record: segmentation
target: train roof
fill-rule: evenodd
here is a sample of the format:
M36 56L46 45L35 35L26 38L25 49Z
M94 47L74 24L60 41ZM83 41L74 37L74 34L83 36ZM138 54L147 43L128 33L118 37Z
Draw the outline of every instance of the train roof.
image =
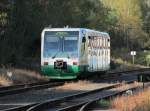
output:
M60 28L54 28L46 27L46 29L45 27L43 31L82 31L80 32L84 31L91 32L96 32L100 34L109 36L110 35L106 32L103 32L92 29L84 28L72 28L68 27Z

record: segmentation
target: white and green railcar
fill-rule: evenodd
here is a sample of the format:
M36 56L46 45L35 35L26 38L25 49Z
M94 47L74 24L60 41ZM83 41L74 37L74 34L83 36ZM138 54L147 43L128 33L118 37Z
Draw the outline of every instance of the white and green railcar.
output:
M93 30L82 28L46 28L42 31L41 38L41 69L43 73L43 74L47 75L52 79L74 79L78 77L79 76L86 76L87 73L98 72L105 71L109 70L110 64L110 39L109 34L105 32L101 32Z

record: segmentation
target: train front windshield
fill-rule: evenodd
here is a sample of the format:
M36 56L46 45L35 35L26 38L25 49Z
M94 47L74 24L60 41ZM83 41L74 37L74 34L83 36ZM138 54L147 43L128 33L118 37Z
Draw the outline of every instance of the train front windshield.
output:
M48 58L46 57L50 57L54 58L57 57L61 57L63 55L67 55L68 58L76 58L78 55L78 42L79 32L77 31L46 31L44 35L44 42L43 57Z

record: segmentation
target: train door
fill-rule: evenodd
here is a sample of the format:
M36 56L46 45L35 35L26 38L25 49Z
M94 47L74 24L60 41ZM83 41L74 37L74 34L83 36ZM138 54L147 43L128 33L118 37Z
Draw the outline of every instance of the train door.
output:
M99 54L98 56L99 50L98 51L99 48L99 39L97 35L96 40L96 69L98 72L98 66Z
M104 35L104 55L103 53L104 59L104 66L103 64L104 68L103 68L105 71L106 67L106 37Z
M110 40L109 36L107 40L108 48L108 70L110 67Z
M104 70L108 69L107 68L107 39L105 35L104 38L104 44L105 42L104 47L104 66L105 66Z
M104 39L102 34L102 46L101 53L102 65L102 69L103 71L104 63Z
M98 65L97 56L97 37L95 35L94 40L94 50L93 59L94 57L93 61L94 71L97 71L97 63Z
M95 72L96 68L96 45L95 38L94 36L94 40L93 43L94 41L93 54L93 69Z
M100 35L99 37L99 72L101 70L102 64L102 59L101 54L102 50L101 52L102 39Z
M98 41L97 45L98 43L97 48L97 63L98 61L97 65L97 69L99 72L100 62L100 54L99 56L100 48L100 39L98 35L98 38L97 43Z
M101 71L102 69L102 36L100 36L100 49L99 53L100 63L99 61L100 67L99 65Z
M108 65L108 47L107 40L107 36L105 36L105 71L107 69Z
M88 65L88 52L87 48L88 50L87 46L88 48L87 41L87 34L85 31L83 35L83 32L80 37L80 42L79 46L80 44L79 48L80 47L79 51L80 51L79 57L80 71L82 72L87 71Z
M94 40L95 44L94 49L94 71L97 71L97 62L98 64L97 57L97 37L95 35Z
M108 70L109 66L108 68L109 65L109 59L108 54L109 56L108 51L109 53L108 42L108 36L106 39L107 47L106 48L107 52L106 55L107 65L106 63L107 67Z
M101 36L99 36L99 46L98 51L99 49L98 55L98 59L99 57L98 62L98 68L100 72L101 68Z
M106 36L106 50L105 48L106 52L106 71L108 68L108 38Z
M94 61L94 48L95 42L94 41L94 37L92 35L92 46L91 50L92 54L91 55L91 59L92 71L94 71L94 66L95 68L94 64L95 66Z

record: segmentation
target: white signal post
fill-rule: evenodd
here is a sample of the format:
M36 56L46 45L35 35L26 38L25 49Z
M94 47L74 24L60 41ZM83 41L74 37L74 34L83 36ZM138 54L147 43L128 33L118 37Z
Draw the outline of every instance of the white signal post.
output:
M134 56L136 55L136 51L131 51L132 61L134 65L134 61L135 57Z

